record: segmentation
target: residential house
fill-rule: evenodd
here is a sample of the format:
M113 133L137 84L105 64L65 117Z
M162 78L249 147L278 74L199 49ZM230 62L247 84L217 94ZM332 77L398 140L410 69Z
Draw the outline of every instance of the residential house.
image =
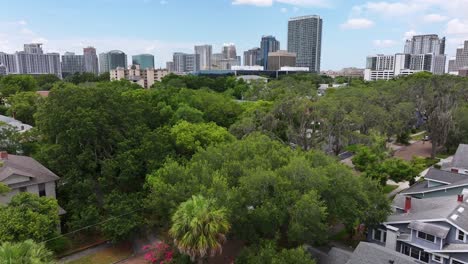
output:
M464 195L459 195L418 199L399 194L395 198L392 206L394 211L385 222L376 228L369 230L368 235L369 242L410 257L416 260L416 263L459 264L468 264L468 199L464 199ZM380 263L378 262L352 262L349 264L360 263ZM387 263L408 263L395 261Z
M441 169L430 168L424 178L424 181L417 183L402 192L402 194L408 195L419 199L448 196L462 194L468 195L468 145L461 144L458 148L451 162L446 163L442 165Z
M13 127L20 133L22 133L28 131L33 128L33 127L27 124L22 123L21 121L17 120L14 118L2 115L0 115L0 126L1 128L1 123L9 125Z
M59 179L59 177L37 161L30 157L9 154L3 150L0 154L0 182L8 186L11 190L11 191L0 196L0 204L8 204L14 195L23 192L27 192L35 194L39 196L44 196L56 198L56 183ZM59 215L65 214L65 211L61 208L59 208Z

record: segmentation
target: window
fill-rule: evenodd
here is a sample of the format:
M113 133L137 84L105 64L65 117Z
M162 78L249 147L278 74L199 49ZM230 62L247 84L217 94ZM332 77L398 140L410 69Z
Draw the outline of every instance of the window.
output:
M379 241L381 242L385 242L386 240L386 231L379 229L374 229L373 232L373 240Z
M417 233L418 238L423 239L429 241L433 243L435 243L436 239L435 240L435 236L422 232L418 231L418 235Z
M45 184L43 183L38 185L39 192L39 196L41 197L46 196Z
M439 263L443 263L442 258L442 257L436 255L432 255L432 260Z
M26 192L27 190L27 188L25 187L20 187L19 190L19 192Z
M463 231L459 230L456 231L458 231L457 236L457 240L461 241L465 241L465 233Z

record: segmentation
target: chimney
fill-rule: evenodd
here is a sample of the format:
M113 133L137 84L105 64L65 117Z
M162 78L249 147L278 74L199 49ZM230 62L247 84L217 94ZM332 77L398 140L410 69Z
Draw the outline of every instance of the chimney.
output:
M411 209L411 197L409 196L407 196L405 200L405 213L409 213L409 212Z
M8 158L8 152L6 151L0 151L0 159L3 160L7 160Z
M464 198L464 195L463 194L459 194L457 198L457 201L460 203L462 203Z

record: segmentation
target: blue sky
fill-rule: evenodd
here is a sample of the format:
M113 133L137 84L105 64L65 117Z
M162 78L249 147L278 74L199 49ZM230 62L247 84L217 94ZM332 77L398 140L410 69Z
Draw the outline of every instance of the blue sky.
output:
M322 69L339 69L350 66L363 67L365 63L365 58L368 54L402 52L405 37L420 33L434 33L448 37L447 55L454 56L456 47L461 45L463 40L468 40L468 0L398 0L376 1L344 0L39 0L0 0L0 51L11 52L22 49L22 43L36 41L44 43L44 49L49 52L58 52L73 51L81 54L83 46L93 45L101 52L119 48L129 55L141 53L151 53L155 55L157 66L164 66L166 61L171 59L172 51L193 52L193 44L213 44L215 53L219 51L223 43L236 43L239 55L245 50L258 46L262 35L274 35L280 40L282 49L287 49L287 22L290 17L313 14L319 14L324 19L322 58Z

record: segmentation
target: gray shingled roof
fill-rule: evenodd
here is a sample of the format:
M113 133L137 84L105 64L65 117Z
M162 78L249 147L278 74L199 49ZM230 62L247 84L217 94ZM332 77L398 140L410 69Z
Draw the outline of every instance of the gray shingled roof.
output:
M347 264L389 264L391 260L395 264L413 264L418 263L410 257L393 250L374 244L365 242L361 242L356 249Z
M460 144L453 158L452 163L452 167L468 169L468 145L464 144Z
M444 238L445 239L450 230L449 228L434 224L425 223L418 221L413 221L407 226L411 229L423 232L440 238Z
M425 193L454 188L462 186L468 186L468 175L459 174L441 170L431 168L425 177L428 180L433 180L441 182L445 182L449 184L433 187L428 187L428 182L424 181L413 185L409 188L401 192L401 194L412 194Z
M15 174L25 176L31 178L31 181L24 183L20 183L9 186L13 188L18 188L24 186L32 185L54 181L59 180L59 177L44 166L31 157L8 154L8 158L0 161L3 163L0 167L0 182L11 176Z
M468 175L465 175L452 172L448 171L441 170L433 168L430 168L425 176L426 181L427 180L432 180L442 182L449 184L457 183L458 182L462 180L468 180Z
M467 196L462 203L457 201L457 196L450 196L446 197L419 199L412 198L412 202L411 210L407 213L398 210L389 216L385 223L389 224L396 223L410 223L414 221L432 222L443 221L456 225L468 233L468 209ZM397 195L393 202L393 207L403 209L404 207L406 197L403 195ZM457 218L452 216L457 215Z
M346 264L351 257L352 256L352 252L344 250L339 248L333 247L328 253L328 260L327 264Z

